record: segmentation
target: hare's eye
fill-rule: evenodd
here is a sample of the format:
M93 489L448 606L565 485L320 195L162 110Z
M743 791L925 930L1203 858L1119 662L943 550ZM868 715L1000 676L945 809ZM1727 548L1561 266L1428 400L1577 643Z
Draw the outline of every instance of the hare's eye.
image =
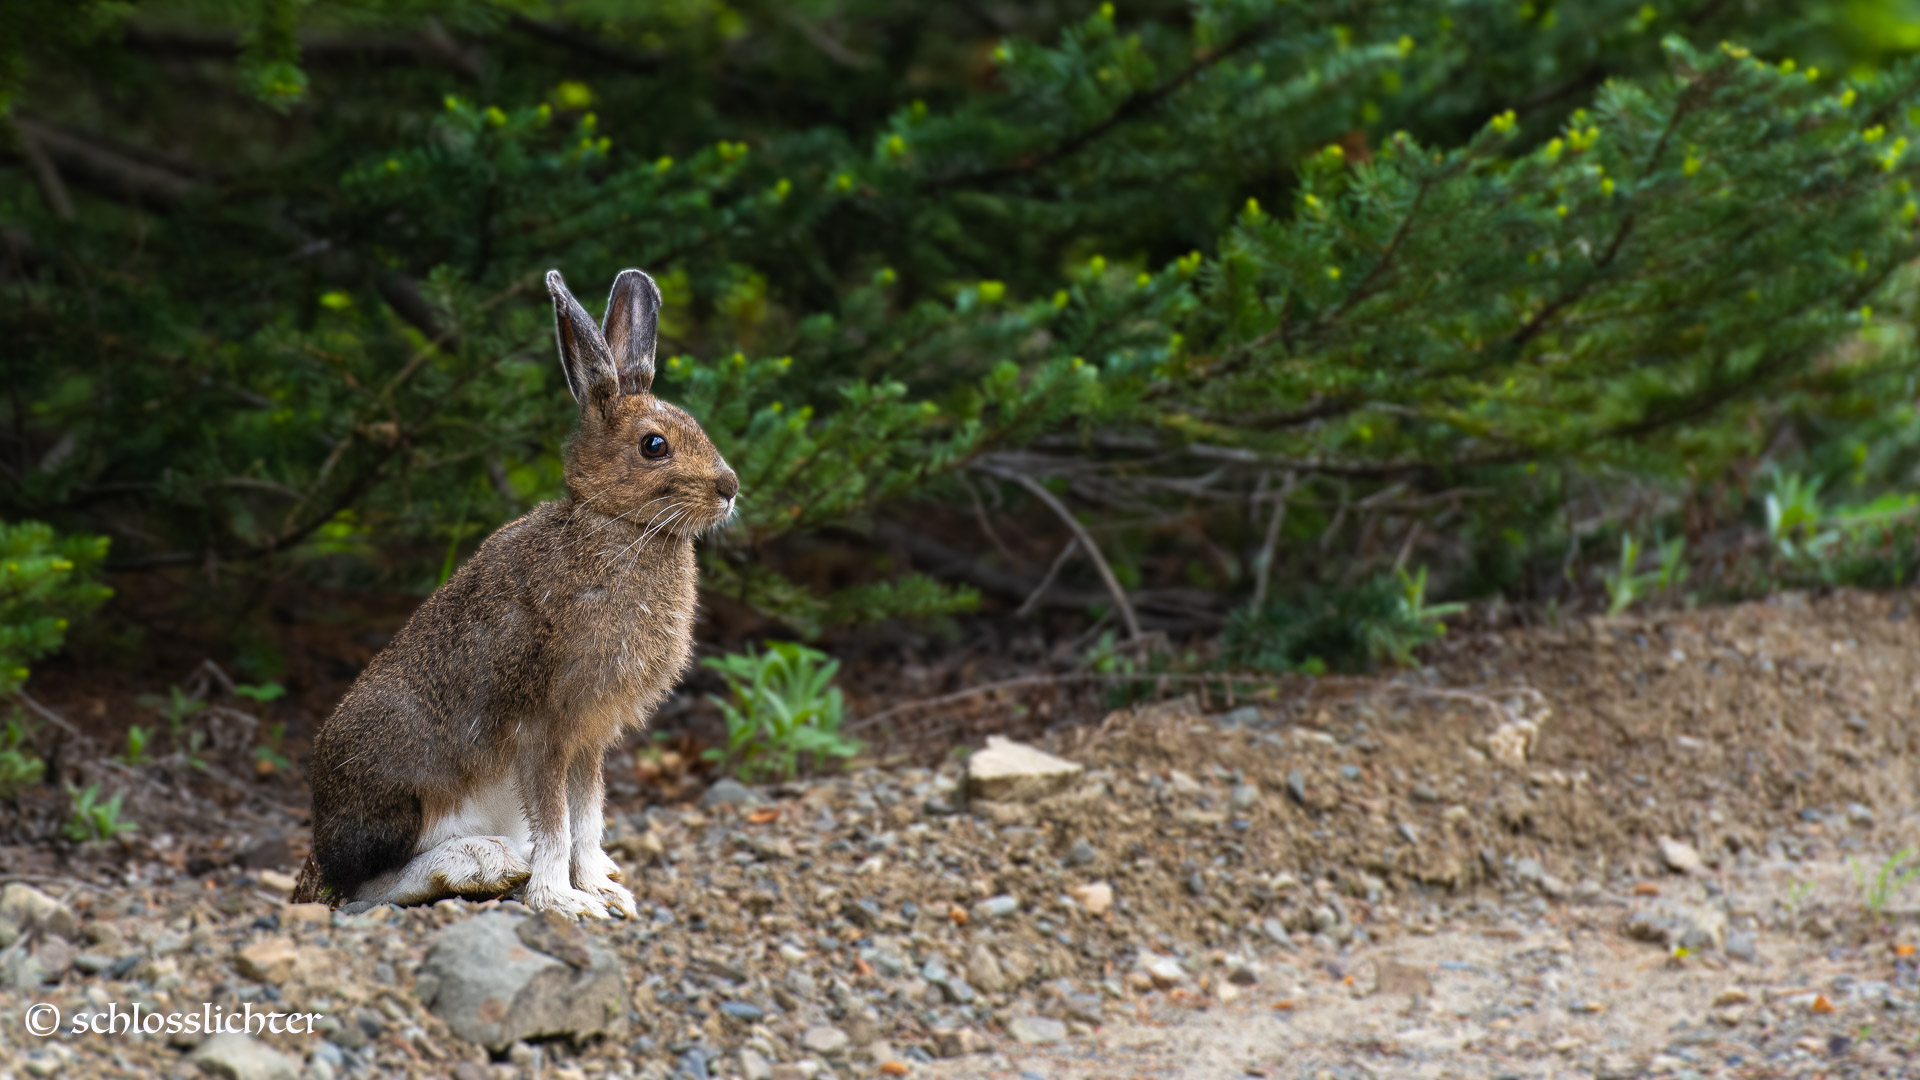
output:
M640 442L640 448L644 457L651 459L665 458L669 450L667 440L659 434L650 434L643 437Z

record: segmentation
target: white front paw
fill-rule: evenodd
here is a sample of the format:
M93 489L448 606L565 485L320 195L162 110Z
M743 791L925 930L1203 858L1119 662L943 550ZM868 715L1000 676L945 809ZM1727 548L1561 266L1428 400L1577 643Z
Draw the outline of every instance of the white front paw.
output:
M637 903L632 893L623 886L607 880L591 890L603 901L610 912L626 919L636 918L637 913Z
M541 886L529 884L525 892L524 903L535 912L552 910L571 918L607 918L609 913L606 904L598 897L588 892L569 887Z
M581 853L574 866L573 874L575 887L598 897L614 913L627 918L633 918L637 912L637 905L632 893L619 883L623 876L618 864L603 851L594 849Z

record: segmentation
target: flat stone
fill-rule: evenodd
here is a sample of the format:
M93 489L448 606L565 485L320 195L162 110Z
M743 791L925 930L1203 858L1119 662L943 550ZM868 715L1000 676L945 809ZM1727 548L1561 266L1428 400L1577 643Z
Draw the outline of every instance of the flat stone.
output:
M983 943L975 943L969 955L966 970L967 980L980 990L990 993L998 993L1006 988L1005 975L992 951Z
M222 1033L206 1038L193 1053L192 1058L204 1073L219 1080L300 1080L301 1066L298 1060L249 1035Z
M1112 908L1114 897L1112 887L1104 881L1072 886L1068 891L1069 897L1091 916L1096 918L1104 915Z
M38 889L26 883L14 882L0 889L0 919L12 923L22 930L38 930L69 940L77 940L79 936L79 922L73 911L64 904Z
M589 953L587 936L577 922L557 912L547 911L522 920L515 929L516 937L530 948L556 958L576 969L591 967L592 959Z
M809 1028L802 1034L801 1045L808 1052L829 1057L844 1053L851 1044L851 1039L845 1031L837 1027L823 1025Z
M1259 787L1251 783L1234 785L1229 794L1229 802L1235 809L1245 810L1254 806L1259 802L1261 794Z
M996 736L988 736L985 747L970 756L967 765L967 789L970 797L999 802L1030 801L1062 792L1084 771L1082 766L1047 753L1035 747Z
M1189 977L1186 970L1176 958L1150 955L1144 956L1140 966L1141 970L1148 975L1154 985L1161 989L1167 989L1185 983Z
M1692 846L1681 841L1661 835L1657 842L1662 860L1671 871L1683 874L1698 874L1704 869L1703 859Z
M1015 897L1008 895L1000 895L983 900L976 904L974 910L975 916L984 920L1007 917L1019 911L1019 901Z
M700 806L707 808L722 806L758 805L764 801L759 794L737 780L730 778L723 778L709 787L700 799Z
M240 949L235 956L234 966L242 975L259 982L278 985L290 979L301 961L300 949L290 939L283 936L274 936L258 940Z
M590 964L582 970L526 944L517 932L528 916L492 910L445 928L433 939L416 984L416 995L460 1037L497 1053L519 1041L556 1037L581 1038L610 1031L610 1025L624 1015L623 974L615 956L590 942L587 947Z
M1061 1020L1029 1016L1018 1016L1007 1022L1007 1034L1024 1045L1049 1045L1065 1041L1067 1037L1066 1025Z
M277 870L267 869L259 872L256 876L256 880L262 888L282 894L291 894L297 886L297 879L293 876Z
M292 928L303 926L330 926L334 911L325 903L301 903L288 905L279 911L282 927Z
M773 1066L764 1056L750 1048L743 1048L738 1055L740 1073L745 1080L772 1080Z

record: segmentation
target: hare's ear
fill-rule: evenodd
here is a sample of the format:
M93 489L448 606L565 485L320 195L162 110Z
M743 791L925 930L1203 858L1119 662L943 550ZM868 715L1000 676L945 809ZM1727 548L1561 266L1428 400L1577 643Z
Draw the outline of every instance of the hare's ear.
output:
M568 290L559 272L552 269L545 278L554 306L557 340L561 363L572 395L583 407L591 401L602 402L620 392L613 364L604 338L589 316Z
M654 377L658 314L662 296L651 276L637 269L626 269L617 276L612 288L602 329L618 378L621 393L630 395L649 392Z

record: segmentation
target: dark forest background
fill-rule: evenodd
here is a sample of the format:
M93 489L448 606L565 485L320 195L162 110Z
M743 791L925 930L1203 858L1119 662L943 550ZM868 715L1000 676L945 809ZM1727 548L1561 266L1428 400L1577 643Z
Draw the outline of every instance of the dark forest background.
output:
M500 523L559 493L558 449L572 419L540 275L556 267L589 299L627 265L653 273L666 293L661 393L699 415L743 479L742 518L702 550L713 642L770 635L876 648L1027 628L1082 653L1165 639L1183 663L1308 671L1406 659L1460 600L1534 619L1735 597L1789 584L1904 584L1915 564L1914 127L1920 15L1897 2L1222 0L1114 4L532 0L15 0L0 14L0 514L8 524L4 657L9 688L65 639L100 680L188 641L257 684L284 679L303 624L388 626Z

